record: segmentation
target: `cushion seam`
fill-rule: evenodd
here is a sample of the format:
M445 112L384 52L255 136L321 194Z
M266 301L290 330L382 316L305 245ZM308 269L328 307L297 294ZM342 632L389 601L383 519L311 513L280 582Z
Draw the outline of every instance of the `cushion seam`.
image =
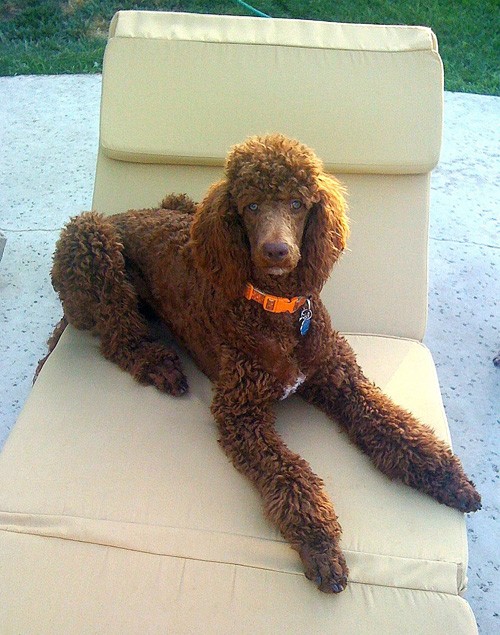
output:
M109 544L102 542L95 542L42 534L31 532L22 532L1 528L0 531L22 535L35 536L41 538L47 538L53 540L64 540L81 544L94 545L108 548L147 554L158 557L174 558L186 561L191 560L197 562L206 562L228 566L233 566L250 569L254 569L273 572L279 574L286 575L303 576L303 573L290 571L274 568L270 566L266 567L249 564L245 564L234 562L227 562L215 559L183 556L171 554L160 554L150 551L137 548L125 547ZM432 590L400 585L379 584L372 582L367 582L359 581L349 578L349 584L353 584L371 587L383 587L393 589L404 589L415 592L432 593L456 597L460 597L459 593L453 593L449 591L439 590Z
M120 40L151 41L170 42L197 43L215 45L255 46L258 47L263 46L277 48L293 48L309 50L319 50L335 52L360 53L398 54L414 53L421 53L426 52L430 53L437 58L440 58L439 54L431 48L426 47L398 50L384 50L369 48L352 48L319 46L302 44L282 43L256 42L243 42L235 40L228 40L220 41L209 39L190 39L166 37L150 37L139 35L114 35L107 41L109 42Z
M93 518L85 516L78 516L70 514L44 514L36 512L20 512L8 510L0 510L0 513L39 518L65 518L85 521L118 523L122 525L142 526L146 528L171 529L177 530L190 529L186 527L171 525L150 524L138 523L132 521L101 518ZM396 558L410 561L440 563L455 565L458 567L461 563L451 560L442 560L431 558L420 558L391 554L386 554L362 550L352 549L347 548L342 551L349 553L364 554L384 558ZM194 531L222 535L227 534L233 536L262 541L288 545L287 541L245 534L240 534L233 532L229 532L200 529ZM0 526L0 531L4 531L21 534L28 533L31 535L45 535L46 537L59 538L60 536L52 535L49 533L44 534L31 531L22 531L6 526ZM78 542L85 542L91 544L101 544L97 542L95 543L89 540L80 540L69 538L61 538L68 540L74 540ZM116 548L124 548L117 545Z

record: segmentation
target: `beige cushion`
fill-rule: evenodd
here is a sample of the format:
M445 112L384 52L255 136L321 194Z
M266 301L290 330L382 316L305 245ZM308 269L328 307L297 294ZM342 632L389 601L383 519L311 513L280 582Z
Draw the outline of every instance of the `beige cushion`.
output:
M260 499L248 481L238 474L217 445L217 433L209 411L211 384L185 359L192 392L179 400L141 386L99 354L97 339L69 328L43 371L0 459L0 550L2 577L2 610L14 632L26 632L28 623L46 625L36 632L138 632L147 623L150 632L206 632L240 632L308 632L307 623L330 632L373 633L398 633L404 623L410 632L435 633L440 620L447 619L455 632L474 633L474 622L467 604L457 596L464 589L467 553L463 516L404 486L386 480L324 415L295 397L279 405L279 430L290 447L301 453L324 479L344 528L342 543L351 572L349 590L336 597L322 595L303 575L299 558L263 516ZM429 352L420 343L366 335L349 337L367 373L390 395L432 425L442 438L449 438L435 372ZM386 610L387 605L397 607L399 614Z
M120 12L112 23L104 68L100 143L93 208L106 214L156 205L168 191L186 192L198 201L222 172L221 165L229 146L256 132L283 131L311 145L348 188L352 233L348 250L322 295L338 329L422 339L425 331L427 304L427 258L429 171L437 160L441 139L442 107L442 67L433 33L428 28L390 27L170 13Z
M427 267L429 175L355 175L342 175L342 182L347 186L351 232L346 251L322 293L322 297L329 310L336 328L342 331L377 333L404 337L420 340L424 337L427 315ZM93 208L101 212L111 213L157 205L168 192L186 192L199 201L210 185L221 177L221 168L192 166L151 165L111 160L101 152L98 161Z
M333 635L444 635L470 635L477 632L470 608L466 601L455 595L376 585L351 584L340 596L324 596L303 577L275 571L200 560L169 557L93 544L5 532L0 544L1 588L0 623L7 634L67 635L73 633L80 635L199 635L310 635L315 632Z
M319 22L170 13L121 12L114 18L105 57L101 125L101 147L108 157L126 161L221 166L230 146L250 134L279 131L300 139L315 149L332 172L410 173L428 172L438 161L441 137L442 107L442 67L434 36L428 28L377 27Z
M477 633L470 607L460 596L466 585L467 551L464 516L404 486L386 480L324 415L294 397L278 406L278 429L291 448L301 453L324 479L344 529L342 544L352 573L347 590L335 597L323 595L304 578L298 556L263 517L260 500L250 483L237 473L218 446L216 428L209 411L212 387L189 360L185 360L192 393L178 400L139 385L98 353L98 341L69 327L44 368L0 459L0 629L10 633L64 634L69 633L347 633L351 635ZM438 158L441 131L442 69L434 36L429 29L326 24L296 21L134 12L117 14L105 58L100 144L93 207L107 213L154 205L169 191L181 191L198 199L218 177L227 147L254 132L283 131L312 145L348 186L352 232L350 248L322 294L337 329L376 334L349 337L367 373L392 397L434 427L441 438L449 438L434 367L428 351L415 340L423 338L426 314L429 171Z

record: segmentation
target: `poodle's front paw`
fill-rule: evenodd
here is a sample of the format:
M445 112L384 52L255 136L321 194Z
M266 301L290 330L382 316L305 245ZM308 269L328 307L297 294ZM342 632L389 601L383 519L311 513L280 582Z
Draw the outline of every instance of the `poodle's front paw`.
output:
M306 377L303 373L299 373L299 374L294 382L284 387L283 393L280 400L284 400L292 394L296 392L298 388L302 385L306 378Z
M457 509L465 513L474 512L480 510L482 506L481 497L474 484L472 481L466 479L461 485L459 494L457 497Z
M468 479L457 460L458 465L453 465L442 481L443 485L440 492L436 498L445 504L464 513L474 512L480 510L482 505L481 497L475 487L473 482Z
M159 390L176 396L180 396L188 391L188 382L182 370L180 360L175 352L158 342L145 342L135 352L131 371L134 377L141 383L155 386Z
M305 568L305 574L307 578L315 583L322 592L329 593L340 593L346 588L347 582L347 577L349 572L343 555L341 551L336 545L332 544L320 548L306 544L299 549L299 553Z
M424 490L439 502L465 513L478 511L481 507L481 497L474 485L467 477L458 458L454 455L450 453L451 457L445 464L431 473L425 484Z

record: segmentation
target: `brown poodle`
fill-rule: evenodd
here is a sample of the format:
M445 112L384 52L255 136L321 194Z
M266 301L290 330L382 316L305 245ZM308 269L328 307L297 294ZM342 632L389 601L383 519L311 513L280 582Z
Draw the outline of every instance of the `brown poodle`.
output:
M295 391L337 421L383 473L425 492L440 502L465 512L480 509L480 497L450 448L427 427L389 399L364 376L348 343L332 327L319 293L345 246L348 232L343 191L338 182L323 171L322 163L306 146L280 135L250 138L230 151L223 179L212 186L198 207L185 196L169 196L158 209L133 211L109 217L89 212L73 219L63 231L56 249L52 278L63 304L65 317L53 341L68 322L80 329L90 329L100 337L102 354L141 381L178 396L188 389L176 352L154 338L140 307L147 305L165 323L215 385L212 411L219 428L221 445L238 470L247 475L262 495L266 513L303 560L306 574L322 591L337 593L345 589L348 571L339 543L342 529L321 481L304 459L289 450L275 430L273 404Z

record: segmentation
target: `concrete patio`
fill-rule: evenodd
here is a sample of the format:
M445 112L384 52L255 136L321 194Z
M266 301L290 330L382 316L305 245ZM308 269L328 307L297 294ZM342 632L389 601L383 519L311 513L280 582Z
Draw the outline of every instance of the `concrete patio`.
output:
M431 197L429 319L425 341L435 359L455 448L483 496L483 510L468 519L470 557L468 598L478 621L481 634L491 635L500 632L500 509L498 416L500 411L499 370L491 362L500 349L498 301L500 297L499 268L500 263L498 209L500 186L500 98L449 93L445 94L445 126L441 161L433 175ZM76 76L0 78L0 107L2 160L0 164L1 182L0 231L8 238L0 265L0 348L2 371L0 378L0 449L4 443L30 390L34 370L53 326L62 317L59 302L50 284L49 272L54 245L60 230L69 217L90 208L98 137L100 76Z

